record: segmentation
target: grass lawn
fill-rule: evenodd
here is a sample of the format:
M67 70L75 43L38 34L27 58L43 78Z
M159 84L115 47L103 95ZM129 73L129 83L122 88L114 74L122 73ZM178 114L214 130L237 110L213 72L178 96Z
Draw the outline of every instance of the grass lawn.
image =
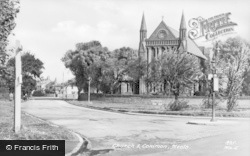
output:
M149 98L145 99L140 98L136 98L110 97L103 98L96 100L92 101L92 104L89 104L89 103L85 101L81 101L69 100L67 102L75 105L80 106L97 109L120 112L125 112L155 114L177 115L198 116L211 116L211 108L209 109L204 109L202 106L202 99L196 99L198 98L192 99L193 98L188 99L187 98L189 107L180 111L171 111L168 106L168 105L172 99L165 98L159 99L161 98L153 99ZM226 109L226 101L222 102L217 106L216 111L216 116L225 117L250 117L250 100L245 99L247 100L239 100L239 103L238 108L231 112L227 112ZM161 100L163 104L162 106L152 104L151 100Z
M17 134L15 134L13 130L14 114L14 102L12 102L5 100L0 100L0 140L65 140L66 142L66 153L71 151L76 145L78 142L77 138L70 132L66 129L62 127L56 126L51 125L44 121L32 116L28 115L24 113L21 114L21 123L22 121L21 131Z

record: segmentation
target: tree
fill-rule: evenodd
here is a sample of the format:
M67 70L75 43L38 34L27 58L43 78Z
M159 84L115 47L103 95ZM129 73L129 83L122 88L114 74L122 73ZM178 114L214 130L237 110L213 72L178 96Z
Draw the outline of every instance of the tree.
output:
M76 50L71 50L67 51L62 60L64 63L66 68L69 68L75 77L76 85L78 88L78 95L80 95L80 93L83 89L86 93L88 90L88 77L92 77L91 86L95 87L99 86L101 74L101 70L100 69L102 64L106 59L110 57L110 53L106 47L102 47L101 43L97 41L93 41L85 43L80 43L76 44Z
M147 62L146 60L142 60L140 57L136 59L134 59L131 61L130 62L128 65L128 76L132 78L133 78L133 79L135 82L142 78L147 74Z
M250 82L250 70L249 70L245 72L243 78L244 76L244 80L242 86L242 93L245 95L249 96L250 94L250 84L249 86Z
M220 59L219 62L219 67L222 72L226 77L226 81L227 85L224 93L227 98L227 109L228 111L232 111L235 107L237 104L237 100L242 90L243 83L244 81L244 77L245 73L249 71L249 57L250 51L248 46L239 38L229 38L226 42L222 43L221 42L220 54L218 54Z
M165 54L162 58L162 74L164 81L166 81L169 86L171 91L174 95L175 96L175 100L177 101L181 91L181 89L186 88L191 88L197 79L197 78L201 76L202 72L201 72L199 63L198 58L183 51L179 50L174 52Z
M159 59L155 59L155 57L150 63L148 69L149 74L148 75L146 79L146 84L147 82L148 86L150 85L153 90L154 90L160 87L163 82L162 71L162 64L163 60Z
M27 93L29 96L33 89L34 91L36 87L36 79L40 77L42 73L42 69L44 69L43 63L40 59L34 58L36 57L32 54L28 52L26 52L21 56L22 66L22 81L23 79L22 88L22 93L25 94ZM8 62L7 65L7 69L11 72L9 72L10 74L7 80L8 85L10 92L12 92L14 91L15 81L15 75L14 71L15 63L15 58L11 58Z
M8 55L6 53L6 49L8 42L8 37L11 33L11 32L15 27L15 20L16 16L19 11L19 1L17 0L1 0L0 3L0 83L4 81L4 75L9 74L7 69L5 65L6 65L6 60L8 57Z
M135 87L133 88L135 89L134 92L135 94L139 94L140 90L139 92L139 86L140 80L144 80L146 79L147 71L147 60L140 59L142 58L140 57L131 61L130 62L128 65L128 70L127 74L131 79L132 77L133 82Z
M112 94L116 92L120 86L120 82L124 80L126 76L127 78L132 75L131 70L132 65L137 59L136 51L131 48L127 47L121 47L123 48L116 49L112 52L111 56L105 61L102 67L102 90L106 92L104 93L110 93Z
M123 47L110 52L106 47L102 47L101 43L97 41L93 41L85 43L80 43L76 44L76 50L70 50L66 53L62 59L65 65L65 67L70 69L75 77L76 86L78 87L78 96L83 89L86 93L88 90L88 77L91 77L92 81L91 82L91 86L102 92L112 94L118 91L120 83L124 79L125 75L128 76L130 68L132 63L136 62L137 58L136 51L128 47Z

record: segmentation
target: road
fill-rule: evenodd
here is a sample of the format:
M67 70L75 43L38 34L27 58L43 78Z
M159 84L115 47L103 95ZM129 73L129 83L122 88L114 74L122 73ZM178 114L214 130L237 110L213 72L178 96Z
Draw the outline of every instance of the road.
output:
M63 126L81 134L87 138L91 144L90 146L92 154L100 152L103 149L114 149L114 151L101 155L148 155L155 156L168 154L173 155L226 155L238 153L241 155L250 155L250 135L247 133L250 129L250 119L231 119L218 121L219 124L213 125L197 125L187 124L188 121L193 120L198 120L198 118L192 117L175 117L165 116L143 115L136 115L117 113L91 109L75 106L59 100L31 100L22 104L22 110L28 113L58 125ZM207 121L210 118L200 118L199 120Z

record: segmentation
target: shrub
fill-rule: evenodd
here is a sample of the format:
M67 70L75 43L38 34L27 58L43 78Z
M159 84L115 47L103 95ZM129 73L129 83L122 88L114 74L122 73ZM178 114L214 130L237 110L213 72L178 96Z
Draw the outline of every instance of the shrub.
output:
M172 111L179 111L185 109L189 107L188 102L188 101L184 99L182 100L176 100L169 103L169 109Z
M55 90L53 89L45 89L45 93L48 94L55 94Z
M225 101L223 92L216 92L215 95L215 107L218 107L220 103L223 103ZM208 97L206 97L202 100L201 107L202 108L209 109L207 108L212 108L212 96L211 94L208 101Z
M97 100L102 98L103 97L105 96L103 94L95 93L91 93L90 98L92 100ZM81 93L79 97L78 98L79 101L87 101L88 99L88 93Z
M206 91L196 91L194 94L194 96L206 96Z
M5 87L0 86L0 99L9 99L9 90Z
M202 100L201 108L205 108L206 109L212 108L212 99L209 99L209 102L207 98L206 98ZM215 102L215 107L219 106L219 103L224 101L222 100L224 99L216 99Z
M36 97L41 96L45 96L45 93L41 90L36 90L35 92L34 90L33 96L38 96Z

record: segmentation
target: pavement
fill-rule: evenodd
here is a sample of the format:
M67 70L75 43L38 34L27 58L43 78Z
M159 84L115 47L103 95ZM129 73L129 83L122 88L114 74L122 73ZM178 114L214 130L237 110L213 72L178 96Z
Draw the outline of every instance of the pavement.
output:
M232 125L237 124L237 121L225 120L220 120L218 119L214 121L206 120L202 120L198 119L196 120L191 120L186 123L188 124L203 125L215 125L213 126L220 125L230 125L234 126Z
M164 155L217 155L225 155L234 153L239 153L244 156L250 155L250 137L248 133L250 129L250 119L239 119L233 120L233 119L220 121L215 124L187 124L188 122L201 123L210 123L208 118L183 117L144 115L117 113L98 110L90 109L69 104L67 102L58 100L31 100L22 104L22 110L28 113L58 125L63 126L76 132L87 138L89 141L88 149L89 154L94 155L98 154L105 155L149 155L153 156Z

